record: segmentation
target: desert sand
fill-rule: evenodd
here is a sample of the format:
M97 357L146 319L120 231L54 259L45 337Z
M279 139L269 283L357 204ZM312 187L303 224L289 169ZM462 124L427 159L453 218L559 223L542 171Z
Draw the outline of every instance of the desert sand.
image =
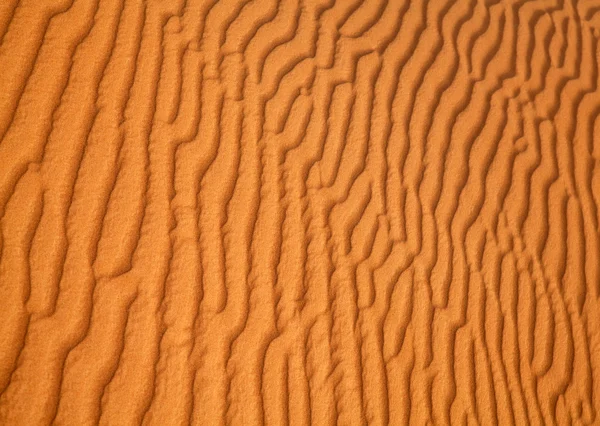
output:
M0 5L0 425L406 425L599 425L600 417L600 0L1 0Z

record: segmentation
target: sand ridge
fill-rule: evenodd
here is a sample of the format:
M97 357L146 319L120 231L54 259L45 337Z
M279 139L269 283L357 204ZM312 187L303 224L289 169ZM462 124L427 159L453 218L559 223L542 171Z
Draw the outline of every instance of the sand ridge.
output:
M0 425L309 425L407 424L556 425L600 424L600 75L600 0L539 0L5 0L0 3Z

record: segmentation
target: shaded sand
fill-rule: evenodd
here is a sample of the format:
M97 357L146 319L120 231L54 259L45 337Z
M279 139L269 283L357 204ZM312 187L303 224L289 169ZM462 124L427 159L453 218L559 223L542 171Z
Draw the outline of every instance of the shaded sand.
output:
M0 425L377 425L583 425L600 424L600 45L600 0L513 1L467 0L2 0L0 4Z

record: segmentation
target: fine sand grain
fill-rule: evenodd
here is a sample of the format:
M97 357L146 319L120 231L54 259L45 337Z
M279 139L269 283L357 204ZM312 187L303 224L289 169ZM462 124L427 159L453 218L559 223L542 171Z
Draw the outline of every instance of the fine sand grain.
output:
M0 425L401 425L600 425L600 0L0 0Z

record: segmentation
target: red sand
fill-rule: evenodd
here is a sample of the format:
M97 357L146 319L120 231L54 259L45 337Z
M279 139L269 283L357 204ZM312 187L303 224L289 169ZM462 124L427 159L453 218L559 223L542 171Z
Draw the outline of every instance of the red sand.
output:
M0 425L290 425L600 424L600 45L600 1L378 0L4 0L0 2Z

